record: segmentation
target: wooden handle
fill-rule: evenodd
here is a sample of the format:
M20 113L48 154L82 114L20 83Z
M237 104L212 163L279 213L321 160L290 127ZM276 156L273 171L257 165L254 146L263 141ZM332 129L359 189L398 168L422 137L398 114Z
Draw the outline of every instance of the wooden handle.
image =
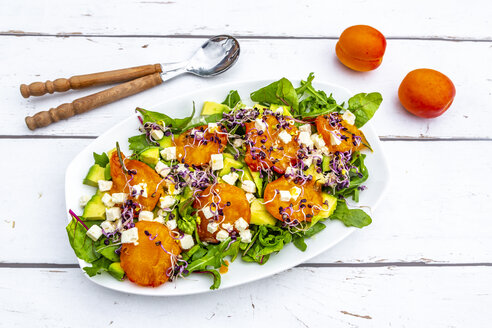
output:
M88 87L108 84L128 81L151 74L163 72L160 64L155 64L153 65L147 65L129 68L83 75L74 76L68 79L62 78L53 81L39 82L34 82L28 85L24 84L20 85L20 91L23 97L26 98L30 96L41 96L47 94L45 93L64 92L73 89L80 89Z
M34 130L38 128L47 126L54 122L80 114L101 106L146 90L162 83L161 77L159 73L154 73L116 86L92 95L77 99L70 103L66 103L59 106L48 111L43 111L38 113L31 117L29 116L24 119L29 129Z

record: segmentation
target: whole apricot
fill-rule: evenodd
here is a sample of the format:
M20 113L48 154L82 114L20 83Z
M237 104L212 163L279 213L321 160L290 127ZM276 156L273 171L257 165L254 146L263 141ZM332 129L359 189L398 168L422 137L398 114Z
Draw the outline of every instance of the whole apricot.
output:
M445 75L435 70L429 69L417 69L407 74L401 83L398 92L399 99L404 108L411 113L417 116L425 118L434 118L441 115L449 108L453 101L456 93L455 87L451 80Z
M348 28L342 33L336 45L336 54L339 60L346 66L357 71L368 71L373 70L380 66L386 49L386 40L383 34L372 27L365 25L356 25Z

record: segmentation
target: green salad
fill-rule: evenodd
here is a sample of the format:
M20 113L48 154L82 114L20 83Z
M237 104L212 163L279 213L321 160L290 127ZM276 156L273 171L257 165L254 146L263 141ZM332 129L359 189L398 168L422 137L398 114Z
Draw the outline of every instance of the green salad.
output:
M288 79L283 78L251 93L249 97L256 105L246 106L237 91L231 90L223 102L208 101L203 104L200 116L195 117L195 108L188 118L171 118L165 114L137 108L140 131L128 140L130 153L124 155L115 139L115 148L101 154L94 153L94 162L82 183L94 187L93 195L81 197L81 213L70 210L71 221L66 228L70 243L77 257L90 263L84 270L90 277L106 271L118 280L128 279L141 286L156 286L194 273L208 275L212 278L211 289L218 288L229 264L237 259L262 265L291 242L302 252L307 248L306 240L326 228L325 220L340 220L345 226L363 228L371 223L371 217L360 209L350 209L345 200L350 198L357 203L369 176L362 150L372 150L360 128L373 117L382 100L380 93L360 93L340 104L330 95L313 87L313 73L296 88Z

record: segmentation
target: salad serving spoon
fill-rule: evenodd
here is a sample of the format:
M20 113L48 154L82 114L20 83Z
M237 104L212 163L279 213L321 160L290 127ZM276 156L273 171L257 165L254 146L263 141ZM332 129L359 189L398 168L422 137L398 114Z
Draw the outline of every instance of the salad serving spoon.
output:
M229 69L238 59L240 52L239 42L234 37L226 35L220 35L209 38L188 60L180 62L149 65L85 75L74 76L68 79L58 79L54 81L36 82L27 85L23 84L20 88L22 94L26 99L30 96L40 96L47 93L62 92L72 89L77 89L120 82L126 82L94 94L74 100L72 103L66 103L46 111L42 111L32 116L24 118L29 129L33 130L50 124L88 111L101 106L135 94L153 87L182 74L189 73L202 77L209 77L217 75Z

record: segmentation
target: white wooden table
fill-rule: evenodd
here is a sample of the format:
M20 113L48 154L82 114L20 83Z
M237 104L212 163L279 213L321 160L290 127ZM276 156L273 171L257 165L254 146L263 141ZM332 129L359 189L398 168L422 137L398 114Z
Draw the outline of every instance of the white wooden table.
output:
M2 177L0 197L0 327L123 327L161 324L244 327L259 326L288 327L490 327L492 296L492 26L490 1L353 1L240 1L222 0L200 1L59 1L20 0L1 3L0 17L0 173ZM132 113L137 105L145 107L186 91L230 81L263 78L303 78L313 70L319 80L339 84L357 92L380 91L385 99L373 122L385 149L392 175L390 190L373 216L373 223L312 261L272 277L240 287L197 296L166 298L151 298L118 293L96 286L83 276L65 236L64 173L68 162L98 135ZM178 78L160 87L31 133L24 124L24 117L99 90L105 87L23 100L18 90L18 84L139 65L179 60L186 57L209 36L226 33L237 36L243 49L238 64L226 73L208 81L189 76ZM397 100L397 87L407 72L422 67L434 68L450 76L458 92L449 112L434 120L419 119L405 112ZM333 51L338 36L348 25L367 24L380 29L389 41L382 66L373 72L355 73L339 64Z

